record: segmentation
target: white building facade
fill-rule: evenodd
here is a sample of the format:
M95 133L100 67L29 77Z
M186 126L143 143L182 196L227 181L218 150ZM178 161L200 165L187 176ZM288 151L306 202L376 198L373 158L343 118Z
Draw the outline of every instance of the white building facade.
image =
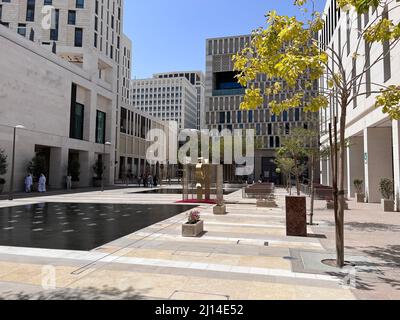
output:
M178 71L180 72L175 72L159 73L152 76L155 78L175 78L184 77L189 80L192 85L195 86L197 93L197 125L196 130L206 129L205 122L205 90L204 73L201 71Z
M177 78L153 78L136 80L132 80L130 85L131 93L130 97L132 106L143 112L148 113L150 116L158 118L164 121L177 121L179 129L196 129L197 125L197 90L184 76Z
M368 46L358 33L372 23L377 14L376 10L359 16L354 11L345 12L336 8L336 1L329 0L325 7L326 21L325 28L320 34L320 41L335 48L342 48L342 59L348 75L367 66L368 71L360 85L360 92L370 92L370 94L357 97L353 105L348 107L346 129L346 137L349 141L347 150L346 169L347 193L349 197L354 197L355 191L353 183L356 178L364 181L366 200L372 203L380 202L381 198L379 187L380 179L387 178L394 181L396 205L398 210L400 209L400 121L391 121L388 116L383 113L381 108L375 108L375 102L376 94L371 92L379 91L380 86L399 85L400 81L400 45L390 50L385 42ZM321 144L328 144L328 139L327 131L329 123L332 123L334 115L339 113L339 105L332 99L329 108L321 112ZM387 8L378 8L378 14L385 10L388 17L398 24L400 20L400 8L394 9L396 2L391 2ZM332 184L329 159L321 161L321 183L328 185ZM371 64L382 54L386 58L369 68ZM353 59L355 50L359 53L356 60ZM326 83L321 79L321 85L326 87Z
M91 74L85 70L64 60L46 49L5 28L0 25L0 148L6 150L9 166L5 177L6 183L5 190L9 189L11 170L13 131L15 126L22 125L24 129L17 129L16 139L15 172L15 191L23 190L23 183L29 163L35 155L42 157L45 163L43 170L50 187L55 189L64 188L70 160L79 160L80 168L79 181L75 181L79 187L93 186L93 167L97 159L102 158L106 165L105 180L108 185L114 182L114 167L115 158L113 147L104 145L106 141L115 142L115 115L116 96L111 85L93 79Z

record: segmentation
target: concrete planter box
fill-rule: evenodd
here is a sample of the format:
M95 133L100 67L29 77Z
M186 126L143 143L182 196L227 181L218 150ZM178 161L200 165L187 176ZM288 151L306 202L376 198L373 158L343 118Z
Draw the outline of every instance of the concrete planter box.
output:
M227 214L226 210L226 206L224 205L216 205L218 206L214 206L213 211L214 215L225 215Z
M286 226L287 236L303 237L307 237L307 222L306 201L306 197L296 196L286 196Z
M382 199L381 202L383 211L386 212L392 212L396 211L394 209L394 200Z
M327 209L330 210L334 210L334 202L332 201L327 201ZM345 210L349 210L349 207L347 202L345 202L345 208L344 208Z
M363 194L360 194L356 193L355 196L357 203L364 203L365 201L365 194L361 193Z
M182 236L185 237L197 237L204 232L204 221L199 221L198 223L194 224L190 224L186 223L182 225Z
M3 191L4 189L4 185L6 184L0 184L0 195Z
M256 205L257 207L272 208L276 208L277 206L276 202L273 200L257 200L257 204Z

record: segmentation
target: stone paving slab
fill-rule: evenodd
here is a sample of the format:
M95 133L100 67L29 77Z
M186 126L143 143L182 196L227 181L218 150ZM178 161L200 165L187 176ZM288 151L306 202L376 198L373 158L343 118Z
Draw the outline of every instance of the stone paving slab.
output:
M124 299L208 299L215 297L225 297L229 299L337 299L396 298L399 291L396 286L398 279L397 248L389 243L400 229L400 219L384 214L375 220L365 207L360 208L351 203L350 208L357 207L346 219L347 238L348 252L357 257L368 255L368 263L374 263L377 268L364 270L357 280L363 287L353 288L342 285L341 278L328 270L315 268L321 256L330 255L334 250L334 232L331 211L323 209L323 202L316 202L315 220L320 224L309 228L310 238L294 238L285 236L284 191L277 188L277 208L269 209L256 208L251 199L242 199L243 204L228 204L228 216L215 217L212 213L212 206L205 205L199 206L207 231L201 238L183 238L180 234L180 225L185 219L185 214L181 214L97 248L90 252L53 251L44 249L34 250L27 248L10 248L0 247L0 297L22 297L29 296L35 299L51 298ZM103 203L155 203L164 204L173 202L177 196L132 194L135 189L120 190L49 196L38 199L21 199L8 203L0 203L0 207L37 201ZM58 289L51 291L41 291L43 266L55 266ZM373 237L367 239L365 247L360 248L366 234L378 235L375 250ZM225 197L229 199L241 197L241 190ZM3 294L5 287L9 289L7 295ZM385 245L384 251L379 250Z

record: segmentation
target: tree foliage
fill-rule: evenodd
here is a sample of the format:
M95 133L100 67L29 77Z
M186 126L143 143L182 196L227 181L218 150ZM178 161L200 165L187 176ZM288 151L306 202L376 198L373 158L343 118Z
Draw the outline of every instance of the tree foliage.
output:
M264 97L268 97L269 107L274 114L278 114L287 109L303 106L305 111L317 111L328 106L329 98L333 96L334 92L341 91L350 97L352 88L360 82L366 71L366 67L354 77L348 77L344 71L340 53L328 48L321 49L322 45L316 38L316 34L324 28L323 13L313 12L306 22L293 17L278 15L276 11L270 11L267 15L267 27L253 31L251 44L233 57L235 71L238 72L238 82L247 89L241 109L254 109L263 105ZM396 24L381 14L379 18L375 19L362 33L362 38L370 44L389 41L389 47L393 47L400 38L400 24ZM380 86L377 97L376 107L383 107L383 112L387 114L393 119L400 120L400 86L392 86L388 87ZM359 13L363 13L371 8L384 7L389 0L337 0L338 6L344 10L354 9ZM320 88L316 96L307 94L307 90L312 88L318 79L328 77L329 88ZM271 82L265 89L256 88L253 83L259 73L266 74ZM298 0L294 3L299 6L305 6L308 0ZM280 92L291 92L286 99L281 100ZM333 60L337 67L335 71L328 62ZM353 52L353 59L357 60L360 56L358 52ZM357 96L366 95L366 92L358 92ZM376 65L376 61L371 64ZM348 99L349 104L352 99ZM382 55L379 59L383 59Z

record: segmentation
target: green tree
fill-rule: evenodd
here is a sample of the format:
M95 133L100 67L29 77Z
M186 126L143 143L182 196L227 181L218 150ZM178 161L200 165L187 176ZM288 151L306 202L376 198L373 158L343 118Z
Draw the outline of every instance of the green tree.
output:
M286 182L286 187L287 191L291 193L291 176L295 167L295 162L292 158L288 158L283 155L278 154L275 161L277 167L284 177Z
M304 172L306 168L306 143L303 135L304 129L300 128L295 128L290 135L284 138L282 142L282 146L277 151L278 158L289 159L293 160L294 165L291 172L295 178L296 182L296 188L298 197L301 194L300 177Z
M46 160L44 156L43 156L37 155L39 156L35 156L29 164L27 169L30 174L31 172L35 181L38 181L41 174L46 172Z
M263 104L264 95L269 97L269 106L273 113L278 114L287 109L303 106L305 111L318 111L328 106L330 99L335 99L339 107L338 114L334 115L329 129L333 180L337 262L338 267L344 267L344 214L345 196L344 192L345 176L345 134L347 109L358 97L373 94L377 95L375 106L392 119L400 120L400 86L393 85L389 86L372 82L373 89L363 92L366 73L383 60L388 53L383 52L372 59L369 64L365 63L363 68L349 72L344 63L344 52L346 45L340 48L321 43L314 36L324 28L324 14L316 11L306 11L307 0L296 0L295 5L309 15L305 20L279 15L274 11L267 13L267 27L254 30L250 45L233 57L235 68L238 73L238 82L247 89L242 105L242 109L255 109ZM398 44L400 37L400 24L396 24L389 18L389 13L399 7L398 1L390 0L336 0L339 8L344 11L354 10L358 16L372 9L378 9L372 19L364 30L360 30L355 48L351 56L355 64L362 55L363 42L368 46L375 44L384 43L389 52ZM256 88L252 83L260 73L265 74L273 83L265 88ZM327 88L321 86L317 95L309 95L305 92L321 79L328 83ZM274 97L279 96L282 91L291 93L286 99L277 101ZM357 17L350 24L357 25Z

